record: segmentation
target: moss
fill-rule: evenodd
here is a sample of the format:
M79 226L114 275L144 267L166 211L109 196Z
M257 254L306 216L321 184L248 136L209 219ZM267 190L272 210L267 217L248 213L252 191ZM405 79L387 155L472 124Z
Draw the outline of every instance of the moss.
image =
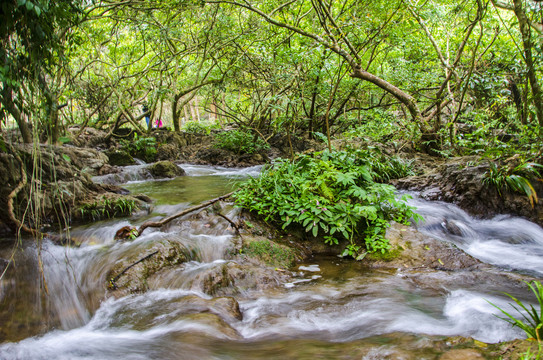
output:
M405 249L404 248L400 246L395 246L397 247L392 248L387 252L383 254L383 253L379 252L369 253L366 257L370 260L381 260L387 262L391 261L399 257Z
M106 152L107 157L108 155L110 165L117 166L123 166L132 165L136 163L132 156L126 151L122 150L114 150Z
M296 260L296 251L286 246L282 245L266 240L255 240L244 244L241 250L242 254L247 256L256 258L271 266L288 268L292 266Z

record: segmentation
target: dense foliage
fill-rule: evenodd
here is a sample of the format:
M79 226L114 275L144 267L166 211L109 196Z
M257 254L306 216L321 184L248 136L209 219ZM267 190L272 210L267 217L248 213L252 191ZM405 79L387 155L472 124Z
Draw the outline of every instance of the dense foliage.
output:
M290 226L300 226L315 237L320 236L330 245L338 244L340 240L348 240L344 254L360 259L368 252L386 253L390 246L384 235L391 220L407 224L411 218L419 218L406 203L404 197L397 200L394 187L377 181L406 175L410 169L399 160L388 161L371 150L347 150L345 151L326 151L310 155L301 155L294 161L279 159L263 171L260 177L250 179L234 196L238 204L263 216L265 220L280 224L284 229Z
M157 143L155 137L139 137L136 133L133 139L127 140L121 139L122 149L132 156L145 161L150 162L154 161L157 151Z
M217 134L215 138L216 140L215 146L218 148L228 150L238 154L251 154L269 150L269 145L262 138L240 130L233 130L225 132Z

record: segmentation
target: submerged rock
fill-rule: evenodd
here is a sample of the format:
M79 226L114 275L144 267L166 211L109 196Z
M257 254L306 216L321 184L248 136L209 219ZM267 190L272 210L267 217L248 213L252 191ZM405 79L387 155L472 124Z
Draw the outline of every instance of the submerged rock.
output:
M189 283L190 288L197 291L201 291L212 296L232 296L250 290L254 290L258 291L279 286L285 283L291 276L289 272L282 271L257 264L243 263L238 263L229 261L206 269L195 276Z
M439 360L484 360L485 358L479 351L472 349L454 349L446 352L439 357Z
M241 321L243 317L236 299L229 297L219 297L208 300L195 295L187 295L177 302L177 304L184 313L199 313L208 312L219 316L224 320L228 322Z

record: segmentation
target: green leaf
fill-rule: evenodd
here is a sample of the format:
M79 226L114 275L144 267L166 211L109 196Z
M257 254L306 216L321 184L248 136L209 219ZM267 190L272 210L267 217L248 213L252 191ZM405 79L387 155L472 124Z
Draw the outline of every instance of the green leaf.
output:
M312 230L313 237L317 237L318 231L318 226L314 226Z

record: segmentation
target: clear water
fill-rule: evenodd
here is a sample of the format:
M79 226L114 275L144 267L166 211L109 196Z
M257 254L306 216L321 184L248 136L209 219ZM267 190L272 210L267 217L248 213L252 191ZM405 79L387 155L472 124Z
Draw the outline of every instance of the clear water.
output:
M392 358L433 359L440 355L433 344L444 336L470 336L484 342L495 342L523 337L522 333L496 317L499 311L488 302L507 308L509 300L500 291L509 291L525 301L530 301L529 293L512 280L517 272L541 278L543 229L522 219L503 217L482 221L473 219L453 205L414 199L414 203L427 221L419 226L420 231L439 240L452 242L465 251L493 266L485 270L448 272L428 271L371 270L361 263L334 257L320 257L296 266L294 277L266 290L236 288L233 292L243 316L241 320L221 314L194 312L194 300L211 301L213 297L204 292L201 279L233 262L230 254L237 236L225 220L201 213L187 216L162 229L149 229L133 242L116 243L113 239L115 231L126 224L138 225L147 219L174 213L186 207L231 191L239 180L258 173L258 168L238 170L183 165L189 176L168 180L136 180L123 186L134 192L146 193L156 200L154 211L147 216L93 223L73 230L71 234L83 244L77 248L62 247L45 240L38 255L37 246L32 242L25 243L0 283L0 359L267 359L281 357L290 359L341 358L372 359ZM107 275L117 261L144 253L155 244L166 241L179 243L194 250L197 256L187 264L152 278L148 292L113 298L106 291ZM234 220L239 214L235 208L226 205L222 212ZM12 249L0 250L0 257L7 258L12 255Z

